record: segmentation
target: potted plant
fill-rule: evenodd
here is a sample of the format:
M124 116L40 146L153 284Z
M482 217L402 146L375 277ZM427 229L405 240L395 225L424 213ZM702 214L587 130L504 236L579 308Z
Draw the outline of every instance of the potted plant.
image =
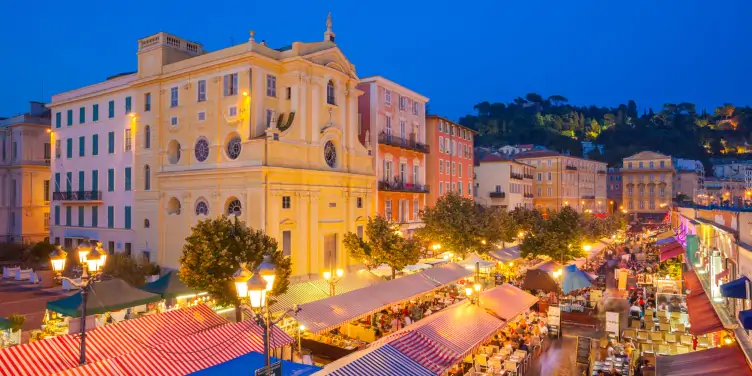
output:
M152 282L160 278L161 268L156 263L144 261L142 268L143 272L147 279L147 282Z
M10 323L10 329L14 332L19 331L23 329L23 325L25 322L26 318L24 315L18 314L13 314L8 317L8 319Z

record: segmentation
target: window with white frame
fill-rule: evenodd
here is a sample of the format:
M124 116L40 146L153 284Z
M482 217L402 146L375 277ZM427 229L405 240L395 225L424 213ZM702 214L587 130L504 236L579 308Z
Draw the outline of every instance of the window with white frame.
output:
M388 138L389 136L390 138L392 129L391 128L391 117L387 115L385 119L386 130L386 134Z
M197 83L197 101L199 102L206 101L206 81L204 80L199 80Z
M385 216L387 219L391 219L392 217L392 201L390 200L385 200L385 211L384 209Z
M439 136L439 140L440 152L444 152L444 141L443 136Z
M414 110L412 111L414 115L418 115L419 113L419 111L420 103L414 100L412 108Z
M404 141L406 138L406 125L404 120L400 120L400 136Z
M473 194L472 191L472 183L468 182L468 184L467 191L468 195L472 195Z
M331 79L327 84L327 104L332 105L336 105L335 87L334 83Z
M178 124L178 117L174 116L172 117L171 118L171 126L177 126Z
M420 209L419 202L418 200L414 200L413 203L413 220L418 220L419 218L419 213Z
M400 96L399 99L399 108L401 111L405 111L407 107L407 97L403 96Z
M439 194L440 196L443 195L443 185L440 181L439 183Z
M238 113L238 109L237 106L233 105L228 107L228 116L231 117L236 117ZM269 111L268 109L267 111Z
M462 164L459 164L458 167L458 177L461 178L462 176Z
M131 151L132 147L131 130L130 128L126 128L124 132L125 138L125 151Z
M178 98L179 88L177 87L172 87L170 90L170 107L177 107L178 105Z
M60 158L61 156L61 145L60 140L56 140L55 143L55 154L56 158Z
M267 83L266 92L267 96L272 97L276 97L276 76L271 75L267 75Z
M282 208L285 209L290 209L291 207L291 197L289 196L282 196Z
M398 222L402 223L407 222L407 211L406 207L408 201L406 200L399 200L398 203Z
M458 185L458 194L461 196L463 193L463 186L460 182Z
M385 104L387 105L391 105L391 90L387 89L385 91Z
M553 196L552 192L552 188L550 186L549 188L548 186L547 191L549 197Z
M416 185L419 184L419 165L414 165L413 168L412 184Z
M224 75L223 90L224 96L232 96L238 94L238 73L233 73L231 74ZM276 97L276 91L274 95Z
M440 174L443 174L444 172L444 164L443 160L440 159L439 162L439 170Z

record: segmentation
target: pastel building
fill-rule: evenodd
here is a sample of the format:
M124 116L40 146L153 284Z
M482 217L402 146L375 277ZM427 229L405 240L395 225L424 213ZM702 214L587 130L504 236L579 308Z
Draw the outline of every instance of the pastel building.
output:
M53 114L51 143L55 146L51 161L52 190L50 238L56 244L62 244L69 251L86 239L98 239L110 253L123 252L131 254L136 251L150 259L150 249L135 249L134 209L134 179L137 172L134 166L135 152L134 140L137 124L135 116L136 92L133 85L137 78L137 74L123 74L111 77L99 83L52 96L52 101L48 106Z
M44 240L49 236L50 164L51 159L50 130L50 112L40 102L31 102L29 112L7 118L0 118L0 243L9 242L33 243Z
M651 151L643 151L623 159L621 172L623 185L623 202L624 210L634 214L635 218L649 218L660 219L670 210L670 206L673 196L674 177L676 173L672 157Z
M476 202L485 206L496 206L511 210L520 207L532 210L534 208L533 201L533 182L535 167L496 155L486 155L475 169L476 180L475 188Z
M607 191L608 207L607 212L610 214L623 209L622 200L622 178L619 167L609 167L607 170Z
M440 197L450 192L455 192L463 197L473 199L474 171L474 136L476 132L440 116L428 115L426 119L426 127L427 139L432 151L428 156L427 169L427 181L432 188L428 195L428 206L433 206Z
M538 210L558 210L565 206L569 206L580 212L606 213L607 208L606 163L599 162L549 151L540 151L532 150L515 156L516 160L536 168L533 181L534 205Z
M87 182L83 186L87 205L107 208L107 220L92 227L85 205L80 205L80 197L60 203L64 214L67 206L85 206L83 226L76 226L75 218L55 228L54 235L67 238L69 234L89 234L106 240L113 237L120 243L130 236L132 249L167 268L178 268L184 240L199 220L220 215L234 216L275 238L279 246L292 259L293 277L306 278L335 267L346 267L358 263L347 255L341 242L346 232L362 232L368 216L373 215L376 186L371 153L358 138L357 72L335 43L330 17L323 40L317 42L294 42L289 46L275 49L257 41L252 30L247 42L213 52L204 51L201 45L163 32L138 40L137 72L53 98L53 110L67 120L66 113L99 104L99 122L63 125L57 139L78 145L78 138L85 136L85 157L78 157L78 148L69 157L64 154L61 185L72 179L72 191L75 194L78 182L76 168L84 167L84 179L98 166L102 157L103 168L114 169L115 183L109 184L109 173L98 175L103 184L93 187ZM99 134L99 154L89 152L92 134ZM108 103L114 101L114 116L107 116Z
M363 92L358 101L360 124L358 134L362 143L370 147L373 152L377 185L375 194L377 198L376 209L378 214L400 224L401 230L407 235L421 225L420 212L425 208L429 187L426 181L427 155L431 152L427 144L425 109L427 98L385 78L376 76L361 79L358 89Z

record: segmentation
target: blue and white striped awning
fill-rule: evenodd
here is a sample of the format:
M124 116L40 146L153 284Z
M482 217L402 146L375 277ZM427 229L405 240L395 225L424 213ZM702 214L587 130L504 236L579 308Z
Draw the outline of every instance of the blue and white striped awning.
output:
M329 291L329 283L323 279L311 281L291 284L283 295L269 298L276 300L270 308L273 313L277 313L293 307L295 304L300 305L327 298L330 296ZM384 279L366 270L361 270L352 273L348 273L337 282L334 295L338 295L384 282Z
M513 246L507 248L496 250L490 251L488 255L492 258L498 261L505 262L509 262L520 258L520 252L519 246Z
M318 374L336 376L435 376L435 374L426 369L419 364L400 352L390 345L384 345L377 348L368 349L345 358L333 363L326 367ZM344 366L336 367L341 364Z

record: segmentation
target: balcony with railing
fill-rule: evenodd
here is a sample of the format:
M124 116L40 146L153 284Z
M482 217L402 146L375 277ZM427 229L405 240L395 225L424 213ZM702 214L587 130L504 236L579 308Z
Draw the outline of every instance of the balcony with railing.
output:
M516 173L510 172L510 178L513 179L519 180L523 180L523 174Z
M429 193L429 186L425 185L406 183L399 180L398 178L393 181L382 181L384 180L378 182L378 190L383 191L403 192L422 193Z
M530 180L534 179L534 176L531 174L525 174L522 176L526 179L532 179Z
M490 192L489 195L490 198L505 198L505 192L500 192L492 191L494 192Z
M606 170L599 170L598 169L597 174L606 174Z
M571 171L576 171L579 169L575 166L568 165L564 167L566 168L564 169Z
M581 196L582 199L586 199L593 200L595 199L595 196L593 195L585 195Z
M390 134L380 133L378 139L378 143L380 144L393 146L405 149L419 152L424 153L429 153L430 151L429 145L415 141L415 134L411 135L410 139L407 139Z
M53 192L53 201L70 202L76 202L83 203L87 202L92 203L102 203L102 191L71 191L69 192Z
M524 196L524 198L530 198L530 199L534 198L534 195L531 193L525 193Z

